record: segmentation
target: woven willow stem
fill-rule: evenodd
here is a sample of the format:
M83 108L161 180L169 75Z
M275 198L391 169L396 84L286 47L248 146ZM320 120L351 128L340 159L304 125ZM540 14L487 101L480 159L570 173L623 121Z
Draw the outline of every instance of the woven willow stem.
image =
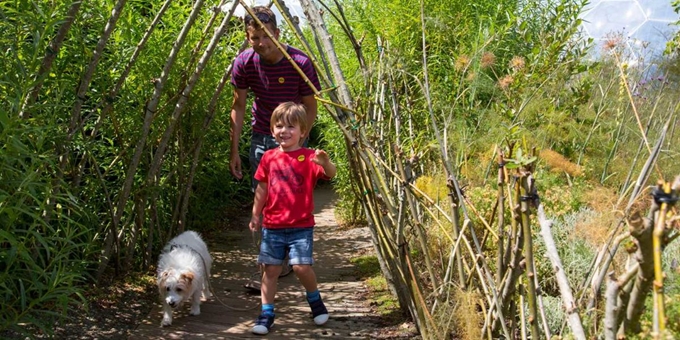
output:
M144 118L140 137L135 147L133 155L127 170L123 187L118 195L116 209L112 223L113 227L118 226L125 210L139 164L150 132L150 128L159 105L161 95L166 84L170 71L174 65L180 50L203 4L203 0L197 0L194 4L192 11L175 41L168 57L161 72L160 77L154 81L154 91L151 98L145 107L144 112ZM100 277L108 263L108 257L104 256L99 268L97 277ZM105 250L111 250L108 245Z
M538 315L537 292L533 251L532 237L530 221L529 201L518 198L520 202L522 231L524 235L524 247L525 269L527 285L527 290L526 295L529 308L528 322L531 330L532 339L539 339L541 335L538 323ZM532 195L531 185L529 182L530 179L528 174L520 174L519 180L520 186L519 190L520 196L527 197Z
M65 19L54 38L51 41L48 47L39 69L34 79L36 83L30 90L22 105L19 115L20 118L24 119L31 118L27 110L36 102L44 81L44 80L51 69L53 63L57 56L65 38L75 20L83 1L79 0L72 3L65 17Z
M554 269L554 273L560 292L567 317L567 321L575 339L582 340L586 339L585 333L578 311L577 305L572 293L567 276L565 273L556 245L551 232L552 222L546 217L543 205L539 203L537 210L537 215L541 231L541 235L544 241L546 248L546 253Z
M654 265L654 273L653 294L654 302L653 325L654 332L659 335L664 333L666 328L666 318L663 287L664 274L662 264L662 255L664 243L664 238L666 231L666 217L672 201L668 202L655 197L656 204L660 203L660 207L652 234L652 238ZM658 184L657 190L661 191L668 197L672 197L673 191L669 182L662 182Z

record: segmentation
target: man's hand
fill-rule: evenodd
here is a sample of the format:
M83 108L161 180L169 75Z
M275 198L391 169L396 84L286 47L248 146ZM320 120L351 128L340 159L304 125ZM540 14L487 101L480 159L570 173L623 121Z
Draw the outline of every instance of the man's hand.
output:
M232 153L231 156L230 165L230 169L233 176L239 180L243 178L241 161L240 156L238 153Z

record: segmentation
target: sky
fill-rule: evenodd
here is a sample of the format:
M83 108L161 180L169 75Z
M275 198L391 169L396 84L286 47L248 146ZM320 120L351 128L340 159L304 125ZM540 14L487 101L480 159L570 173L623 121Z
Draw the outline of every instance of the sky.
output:
M292 16L298 16L301 22L306 21L304 13L300 4L298 0L292 1L282 1L289 9ZM272 9L277 18L277 25L280 27L286 23L282 20L283 16L275 5L272 5ZM261 5L265 6L269 4L269 0L246 0L245 2L251 6ZM244 8L239 4L234 14L235 16L242 17L244 16L246 12ZM223 12L228 12L231 8L234 2L229 2L222 7Z
M680 16L672 10L671 0L592 0L582 15L584 32L595 40L596 46L595 51L596 55L602 44L614 34L621 34L625 41L626 47L635 57L641 57L647 60L661 54L665 48L665 44L677 30L677 26L668 25L679 20Z

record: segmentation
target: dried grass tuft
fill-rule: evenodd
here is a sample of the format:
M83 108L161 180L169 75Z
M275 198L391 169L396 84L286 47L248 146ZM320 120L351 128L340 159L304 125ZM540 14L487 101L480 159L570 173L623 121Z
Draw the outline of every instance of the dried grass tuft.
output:
M482 295L477 291L464 291L459 288L455 291L456 302L458 302L454 311L454 322L459 333L458 334L461 339L482 339L482 329L484 322L484 316L479 305L479 301L482 301Z
M574 225L574 232L571 236L575 239L579 239L583 240L594 247L599 247L607 241L610 235L611 228L615 226L620 216L616 208L617 195L613 190L598 186L596 186L584 192L583 199L587 206L594 212L594 216L577 219Z
M552 150L548 149L540 150L540 158L544 160L551 171L556 172L565 172L573 177L580 176L583 174L582 168L578 165L572 162L562 155Z

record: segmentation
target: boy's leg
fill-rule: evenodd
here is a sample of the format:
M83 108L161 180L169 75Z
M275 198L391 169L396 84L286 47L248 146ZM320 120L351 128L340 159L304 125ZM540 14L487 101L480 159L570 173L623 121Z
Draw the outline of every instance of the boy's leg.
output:
M258 257L258 263L264 265L261 286L262 311L256 320L255 324L251 330L253 334L263 335L268 334L274 322L275 317L274 308L275 294L276 296L278 278L281 272L283 259L286 251L285 237L284 239L279 231L264 228L262 231L262 240L260 246L260 253Z
M322 325L328 321L329 317L329 313L322 300L318 289L315 272L310 265L294 265L293 268L298 278L305 288L307 300L310 306L315 324Z
M277 290L277 282L282 266L280 265L265 265L264 272L262 277L261 292L262 310L255 323L255 324L251 330L252 333L259 335L267 335L274 322L275 317L274 306L275 297Z
M296 275L301 283L304 287L307 292L312 292L318 289L317 285L317 281L315 273L311 265L293 265L293 269Z
M265 265L262 281L261 290L261 298L262 304L274 304L276 292L277 292L277 282L283 266L277 265Z
M290 251L289 255L291 264L296 275L305 288L307 295L307 300L310 306L314 320L317 325L322 325L326 323L329 317L328 312L321 298L318 288L316 274L312 268L313 260L313 228L300 228L292 233L289 241Z

